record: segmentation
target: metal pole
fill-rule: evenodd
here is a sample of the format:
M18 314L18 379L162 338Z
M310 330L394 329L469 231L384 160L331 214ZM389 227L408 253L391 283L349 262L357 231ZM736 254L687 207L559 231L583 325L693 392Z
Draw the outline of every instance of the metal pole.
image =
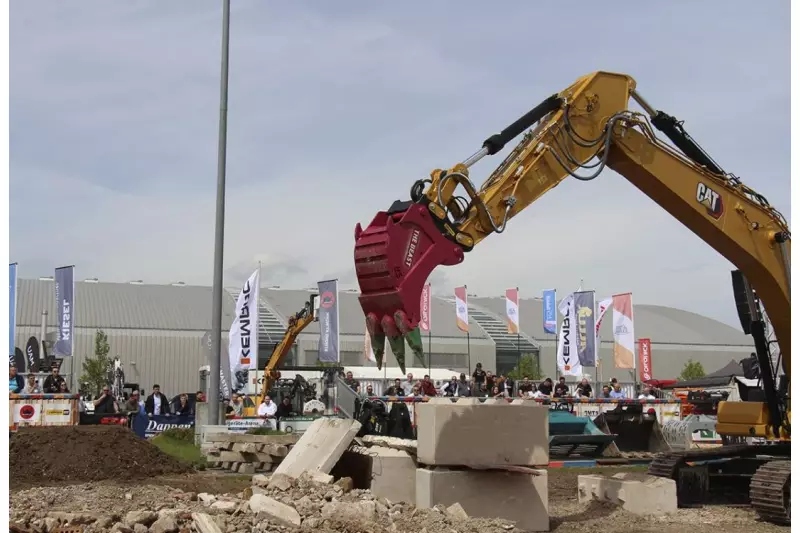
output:
M432 335L430 326L429 324L428 335L428 346L429 344L428 357L429 361L428 366L429 374L431 373L432 361L432 347L431 349L432 341Z
M34 372L39 372L41 368L42 364L41 361L44 361L45 347L45 343L47 331L47 321L48 311L43 309L42 314L40 333L40 353L41 355L39 364L40 368L36 368Z
M212 344L209 379L210 383L210 393L208 397L209 417L208 424L213 425L219 424L220 407L219 396L220 386L221 354L223 271L226 160L228 80L229 34L230 0L223 0L222 54L221 61L220 105L218 148L217 196L216 212L214 270L212 304Z

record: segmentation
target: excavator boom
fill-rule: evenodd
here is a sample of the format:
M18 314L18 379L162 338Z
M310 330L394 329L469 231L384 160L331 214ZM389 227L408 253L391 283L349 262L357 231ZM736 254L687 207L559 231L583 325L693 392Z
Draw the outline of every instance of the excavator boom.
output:
M748 294L753 335L763 382L764 402L721 402L716 429L723 435L765 437L776 442L790 439L789 381L791 356L790 295L790 230L784 218L765 198L728 173L701 148L674 117L655 109L636 91L636 82L628 75L599 71L580 78L562 91L551 96L501 132L486 139L479 151L447 170L437 169L412 185L409 201L397 201L386 211L379 212L366 228L356 225L354 258L361 294L359 298L373 344L408 335L420 322L420 296L426 281L435 267L459 264L472 249L491 234L505 231L515 216L569 176L585 181L597 178L605 167L612 168L731 262L751 289ZM471 182L469 168L482 158L497 153L521 133L523 138L479 188ZM763 317L755 299L755 294L768 315L778 343L784 375L780 384L768 350ZM766 463L753 480L770 478L781 486L789 481L785 461ZM692 464L687 456L675 456L663 472L678 479L678 471ZM733 454L742 457L755 449L746 447L726 453L727 466L745 464L750 468L759 461L729 461ZM755 502L771 498L754 488L754 505L763 516L769 515L768 507ZM654 127L671 141L671 145L657 138ZM784 448L774 447L776 457L784 457ZM629 109L632 99L644 112Z
M314 308L315 296L312 296L298 313L289 318L287 328L282 339L275 347L265 367L259 404L263 403L264 399L268 394L275 382L279 377L278 368L285 358L291 349L298 335L309 325L315 320Z

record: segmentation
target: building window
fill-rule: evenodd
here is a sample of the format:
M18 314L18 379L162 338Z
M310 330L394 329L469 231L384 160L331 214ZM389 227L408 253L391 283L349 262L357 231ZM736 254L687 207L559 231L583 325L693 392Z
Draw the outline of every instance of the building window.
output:
M277 344L273 343L271 344L260 344L259 347L257 360L259 369L265 368ZM297 365L297 349L296 345L293 345L288 352L279 366L281 367Z

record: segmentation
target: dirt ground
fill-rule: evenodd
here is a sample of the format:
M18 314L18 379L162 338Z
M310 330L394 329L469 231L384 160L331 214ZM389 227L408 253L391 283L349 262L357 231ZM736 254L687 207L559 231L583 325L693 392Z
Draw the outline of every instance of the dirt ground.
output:
M81 513L88 513L101 520L88 527L87 531L108 531L117 520L124 520L126 513L147 509L163 513L174 509L188 521L190 512L212 512L197 499L197 493L215 494L221 501L231 499L241 504L242 492L251 485L251 477L209 472L186 474L173 474L141 480L120 479L77 485L49 483L58 487L18 488L11 491L11 519L33 520L66 512L75 514L79 521ZM749 533L788 532L788 528L780 527L758 521L753 512L747 508L711 506L701 509L682 509L669 517L647 518L635 516L613 506L597 503L587 505L577 503L577 475L589 473L611 474L631 469L616 468L586 469L563 468L550 470L548 480L551 523L551 531L567 533L616 533L685 533L691 528L712 529L729 533ZM389 531L418 533L424 529L430 533L443 527L443 531L462 533L503 531L521 533L518 529L501 521L474 520L472 524L441 523L441 514L401 506L393 527L385 529L377 523L370 527L341 524L325 526L323 522L309 524L315 532L342 531L373 533ZM296 531L262 521L247 522L243 514L226 514L222 512L214 517L223 533L235 533L249 531ZM317 486L318 495L310 488L285 496L288 503L309 499L299 494L311 494L313 500L325 506L325 499ZM369 499L369 495L357 490L340 497L350 497L355 502ZM109 518L96 516L98 510Z

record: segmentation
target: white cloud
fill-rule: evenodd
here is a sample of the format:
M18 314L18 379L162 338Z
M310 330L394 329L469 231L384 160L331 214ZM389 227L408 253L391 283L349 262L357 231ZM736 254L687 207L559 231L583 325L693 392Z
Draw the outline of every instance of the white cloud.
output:
M678 5L629 3L628 7L584 6L579 19L566 16L559 2L509 2L497 13L476 2L462 2L457 9L425 4L336 6L234 2L231 29L226 274L233 279L261 263L272 284L310 287L320 278L333 276L352 284L353 229L399 198L406 198L413 180L468 157L490 135L581 75L601 67L631 73L650 103L685 120L688 129L724 167L767 196L789 218L789 4L759 5L731 2L690 5L695 17L684 17ZM115 3L86 1L67 7L55 0L11 4L11 255L23 276L47 275L56 265L75 263L81 276L113 280L212 282L220 45L220 7L217 1ZM506 286L519 286L524 295L538 295L543 288L573 289L581 279L602 294L632 289L637 302L678 306L736 324L727 261L617 175L608 171L590 184L568 179L511 222L507 233L486 239L460 266L436 270L433 280L439 292L450 294L452 285L468 284L470 292L499 295ZM477 183L502 159L498 155L474 169ZM705 21L711 14L722 26L710 28Z

